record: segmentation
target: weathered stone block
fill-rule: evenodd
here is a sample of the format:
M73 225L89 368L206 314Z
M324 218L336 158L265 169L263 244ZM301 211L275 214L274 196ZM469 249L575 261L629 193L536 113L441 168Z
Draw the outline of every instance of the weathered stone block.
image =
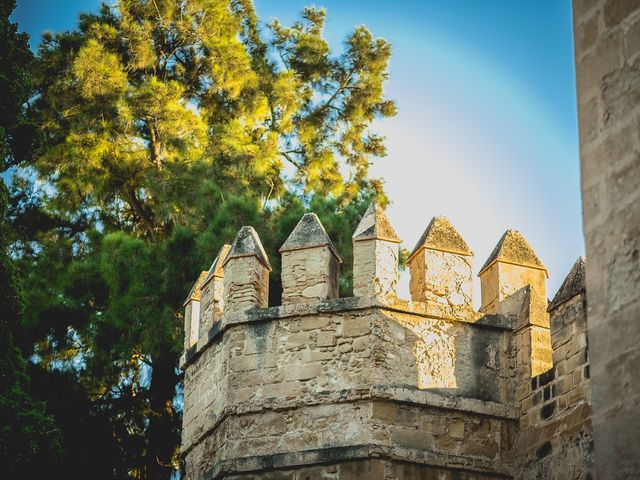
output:
M282 281L283 291L282 298L283 304L298 303L306 303L319 300L338 297L338 272L341 261L327 233L316 215L312 213L307 213L301 219L280 249L282 256Z
M577 67L581 70L591 71L593 73L588 76L578 76L577 81L578 89L588 94L593 95L593 89L600 87L604 77L622 66L623 60L623 38L621 32L609 33L603 41L599 40L594 48L585 53L583 57L576 61Z
M240 312L250 308L261 307L266 307L268 303L268 281L271 268L257 233L250 227L242 227L235 239L223 264L224 274L223 292L224 312Z
M372 297L395 297L397 294L399 246L400 240L381 208L377 205L372 203L368 208L353 235L353 290L355 296Z
M222 317L223 311L223 301L224 287L223 283L224 271L222 266L231 247L230 245L223 245L207 273L202 283L201 289L202 293L200 323L200 329L198 349L201 349L208 340L208 333L214 323L219 321Z
M626 34L626 56L629 61L634 61L637 54L640 53L640 15L635 20L629 27Z
M585 51L595 44L598 37L600 18L600 11L596 10L586 19L576 26L576 43L578 44L581 51Z
M353 337L365 335L369 334L371 330L370 324L371 320L366 316L360 316L358 317L352 317L345 319L342 326L343 336L348 337Z
M603 13L605 25L608 28L612 28L618 25L632 14L640 9L640 1L636 0L607 0L604 5Z
M197 279L183 304L185 309L184 326L184 350L188 349L197 343L200 334L201 320L201 301L202 297L201 286L206 276L207 272L201 272L200 276Z
M336 346L336 338L334 334L330 332L319 332L317 336L317 346L319 347Z
M435 217L430 223L415 247L408 260L411 275L410 286L412 300L437 303L452 307L462 307L471 308L473 304L472 281L472 269L473 255L466 243L445 217Z
M322 371L322 364L306 364L304 365L292 365L287 367L285 371L284 376L285 381L298 380L308 380L313 378L319 375Z

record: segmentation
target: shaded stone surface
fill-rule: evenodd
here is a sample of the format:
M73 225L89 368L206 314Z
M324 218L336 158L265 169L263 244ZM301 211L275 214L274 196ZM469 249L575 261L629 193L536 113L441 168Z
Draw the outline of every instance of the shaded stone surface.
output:
M388 219L383 209L377 203L371 203L365 212L352 237L353 241L374 239L383 240L396 243L400 243L401 241Z
M221 248L212 264L202 285L202 295L200 313L200 331L198 341L201 346L206 340L206 334L215 322L221 319L223 312L224 284L224 269L222 266L232 245L225 244Z
M203 271L195 282L183 304L185 308L184 327L184 346L185 350L189 348L197 342L200 334L201 313L200 306L202 295L202 286L207 273L206 271Z
M571 479L580 480L594 477L593 444L591 418L591 390L587 338L587 322L584 289L578 291L551 309L551 336L553 348L553 368L532 378L528 385L521 385L521 408L520 425L514 444L514 477L523 480L546 479ZM579 271L582 262L580 258L575 265Z
M341 263L341 260L329 236L315 213L306 213L300 220L279 251L283 252L314 247L328 246Z
M640 3L636 0L573 0L573 25L576 39L575 54L580 153L583 223L589 267L586 271L590 369L592 391L596 478L636 478L640 469L640 378L638 374L640 362L640 201Z
M243 226L238 233L232 244L230 249L222 265L223 268L231 259L250 256L254 256L271 271L271 266L263 246L255 230L250 226Z
M584 257L579 257L574 264L572 268L560 287L558 291L549 305L549 310L556 308L560 305L576 295L585 291L586 285L586 263Z

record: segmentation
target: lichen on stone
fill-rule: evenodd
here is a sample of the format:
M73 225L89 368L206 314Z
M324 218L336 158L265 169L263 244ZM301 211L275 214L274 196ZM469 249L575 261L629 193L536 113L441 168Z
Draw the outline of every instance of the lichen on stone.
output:
M442 216L437 216L432 219L425 230L411 253L409 258L413 257L421 248L426 248L448 252L469 256L473 254L466 242L453 226L447 218Z
M261 242L255 230L250 226L243 226L238 233L232 244L228 254L222 265L223 268L232 258L246 257L249 256L254 256L271 271L271 267L267 255Z
M338 259L341 264L341 260L331 240L319 219L315 213L306 213L301 219L291 233L279 250L281 253L289 251L315 247L328 246L332 252Z
M396 243L400 243L401 240L390 223L382 208L377 203L371 203L365 212L352 237L353 241L357 241L375 239L388 241Z
M510 229L505 232L496 246L483 266L480 270L480 274L487 269L494 263L498 261L519 265L536 268L547 271L545 267L523 235L517 230Z

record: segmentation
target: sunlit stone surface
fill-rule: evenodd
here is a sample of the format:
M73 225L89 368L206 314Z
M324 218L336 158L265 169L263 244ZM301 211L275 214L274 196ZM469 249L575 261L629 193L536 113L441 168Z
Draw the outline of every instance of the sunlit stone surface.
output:
M354 297L338 298L338 254L316 215L305 214L282 247L282 306L267 307L269 263L255 230L243 227L216 273L223 281L222 316L214 315L208 332L200 332L201 341L186 350L181 362L184 373L183 455L187 480L223 478L242 479L443 479L548 478L547 471L558 472L556 478L582 478L591 472L589 407L590 389L584 309L584 276L572 271L547 313L546 270L524 238L514 230L506 233L481 271L483 307L480 312L473 310L471 250L444 217L436 217L429 225L410 257L412 301L397 298L398 238L381 208L371 205L353 235L354 263Z

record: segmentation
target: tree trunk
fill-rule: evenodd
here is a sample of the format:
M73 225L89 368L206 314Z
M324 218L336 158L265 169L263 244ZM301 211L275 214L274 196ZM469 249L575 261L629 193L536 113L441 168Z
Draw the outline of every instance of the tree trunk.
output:
M161 145L160 141L158 137L157 128L157 122L154 118L154 120L148 120L147 125L149 132L149 143L150 151L152 162L157 169L161 169L162 165L161 156Z
M144 205L137 196L135 189L131 188L127 188L126 193L130 205L140 221L144 225L147 232L151 235L153 235L155 231L155 224L152 216L147 210Z
M172 354L162 357L153 358L153 367L149 392L150 398L150 405L149 425L147 431L147 449L145 457L146 480L168 480L173 472L172 458L180 438L180 419L173 408L173 400L178 379L176 371L176 360Z

